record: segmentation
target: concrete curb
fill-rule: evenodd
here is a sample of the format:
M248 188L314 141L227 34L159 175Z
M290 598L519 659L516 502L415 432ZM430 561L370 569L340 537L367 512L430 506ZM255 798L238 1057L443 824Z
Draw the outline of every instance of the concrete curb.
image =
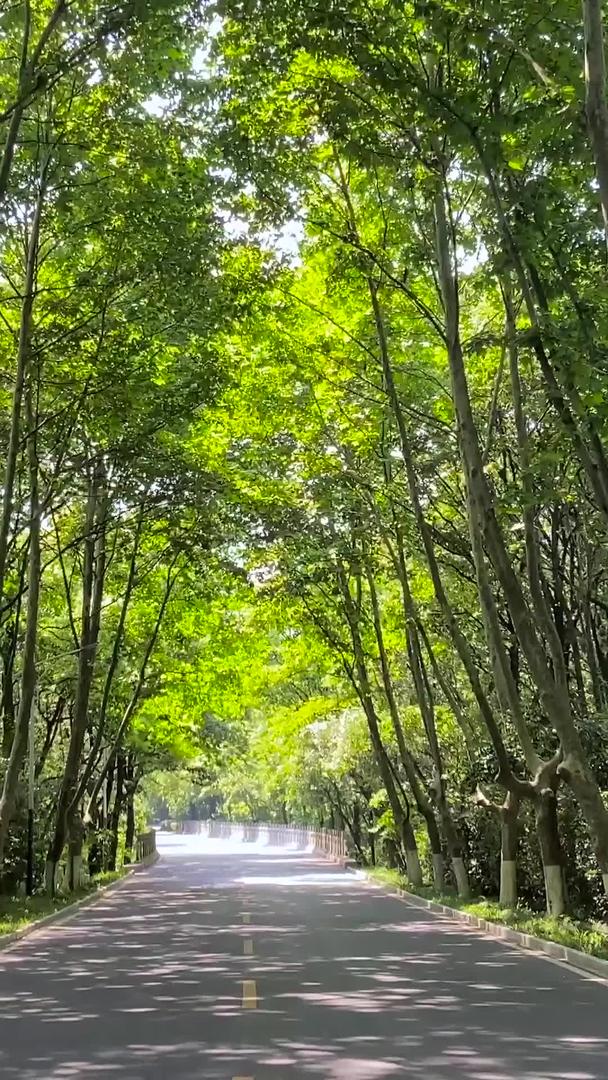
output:
M539 953L554 961L564 964L608 982L608 961L590 955L582 952L511 928L424 898L400 888L384 885L366 874L359 867L358 872L363 874L366 882L379 888L412 906L428 910L436 914L448 917L454 921L481 931L488 935L525 951Z
M121 887L128 881L141 869L153 865L160 857L158 851L140 862L129 867L120 879L98 887L95 891L23 927L0 937L0 953L19 943L23 939L38 930L50 925L69 921L80 909L95 903L111 892Z

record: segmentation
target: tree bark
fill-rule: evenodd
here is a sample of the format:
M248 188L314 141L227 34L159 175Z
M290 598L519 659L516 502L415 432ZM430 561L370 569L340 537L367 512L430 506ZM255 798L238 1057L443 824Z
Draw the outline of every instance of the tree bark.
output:
M451 685L449 680L445 675L436 657L435 652L422 621L418 615L417 620L418 633L428 656L435 679L441 690L448 705L451 710L463 736L470 759L474 760L479 744L479 734L475 732L474 728L469 719L465 714L457 689Z
M595 162L604 227L605 240L608 246L608 107L606 97L606 70L604 48L604 34L602 10L602 0L583 0L583 17L585 60L586 114Z
M56 702L51 718L46 720L46 730L43 744L37 759L35 771L35 778L37 779L42 775L45 764L51 751L58 731L62 723L66 705L66 699L60 694Z
M350 631L357 675L355 680L353 670L351 677L361 703L367 722L375 757L389 801L396 829L402 843L408 876L414 886L422 883L420 864L415 837L407 816L401 804L386 750L382 741L379 722L376 712L365 659L365 655L359 631L359 617L352 598L349 585L343 569L337 567L337 578Z
M384 321L375 283L370 281L373 310L379 346L380 357L386 392L396 421L412 509L424 550L436 600L447 632L462 663L497 756L501 781L506 784L512 779L511 769L499 726L488 698L482 686L477 663L455 615L444 586L435 550L434 541L422 507L412 448L393 373Z
M512 792L508 792L502 805L496 804L486 797L479 787L476 798L476 804L494 814L500 823L501 847L499 902L503 907L512 908L516 906L518 897L517 876L517 857L519 841L518 819L520 804L519 796Z
M100 830L103 829L103 822L100 820L87 825L88 839L88 864L89 876L92 878L100 874L103 870L104 863L103 834Z
M88 708L98 642L106 561L105 544L106 493L101 469L97 465L89 484L85 528L81 627L76 696L72 729L64 773L56 810L54 831L47 855L46 888L52 894L55 890L57 869L72 822L81 834L75 815L77 810L73 803L78 787L78 773L88 722Z
M177 557L172 560L168 569L164 594L158 612L153 631L149 639L139 671L136 685L118 726L117 732L112 743L112 754L116 754L121 746L130 722L139 701L145 683L149 661L154 651L169 600L180 572L173 573ZM99 773L92 789L84 819L88 820L101 790L109 766L110 756Z
M27 449L30 495L29 555L27 613L23 656L19 707L11 751L4 779L0 804L0 867L2 866L10 822L14 811L20 773L28 743L28 736L36 688L36 656L41 569L41 554L40 541L41 531L37 445L37 409L34 402L33 370L30 370L26 391Z
M76 801L83 797L98 760L99 752L105 731L109 703L115 674L118 667L124 635L127 614L135 585L137 565L145 508L142 503L137 522L123 599L109 663L105 678L96 731L86 765L80 778Z
M501 835L501 857L499 902L503 907L512 908L516 907L518 896L517 871L517 858L519 842L519 825L518 818L520 802L517 796L510 791L500 809Z
M414 758L406 743L400 715L395 695L388 657L384 641L384 635L373 571L368 557L364 557L364 563L380 660L383 684L402 764L417 808L426 825L433 862L433 868L436 886L443 883L443 860L441 840L433 808L423 789L418 777Z
M125 855L124 859L125 865L132 863L134 859L135 829L136 822L135 817L134 801L137 784L133 760L130 754L127 759L125 770L126 812L125 847Z
M596 856L602 872L604 884L608 889L608 810L604 804L600 790L590 769L572 716L567 679L564 674L563 655L560 660L551 640L551 656L557 666L551 669L521 585L515 573L497 520L494 503L483 469L477 431L472 414L459 331L458 289L453 266L443 191L435 200L438 266L446 320L446 333L454 402L457 418L459 444L469 498L483 537L483 543L502 587L519 642L540 695L546 715L557 731L566 757L560 771L572 788L586 819Z
M535 804L535 813L536 827L542 861L545 884L547 913L552 916L559 916L566 911L566 899L563 856L559 832L556 791L554 787L547 786L541 790Z
M25 270L19 332L16 373L12 399L10 425L4 477L2 512L0 518L0 605L4 596L10 531L13 511L13 500L16 470L21 436L21 419L23 395L31 362L31 345L32 325L36 291L36 278L41 226L49 160L48 155L42 167L30 230Z
M378 294L378 286L372 276L368 276L367 281L379 350L379 356L385 391L395 418L405 469L412 510L423 545L434 592L446 629L464 668L497 756L501 783L513 786L515 782L501 732L488 698L483 689L476 661L456 618L444 587L435 551L433 536L426 520L420 497L412 447L394 377L383 313ZM345 204L351 234L356 244L360 246L357 223L347 181L340 162L337 158L341 189Z
M19 641L22 609L22 599L25 593L25 583L29 562L29 551L26 551L21 566L18 587L19 591L15 607L14 618L9 627L5 624L9 638L3 658L2 679L2 695L0 707L0 713L2 720L2 743L1 756L7 760L10 755L15 729L14 668Z
M109 846L107 860L107 870L112 871L116 870L119 839L119 830L124 801L125 757L120 752L117 757L115 784L116 788L112 812L109 823Z
M469 893L468 878L463 858L463 844L449 805L445 788L446 783L436 728L433 703L430 699L425 677L424 664L418 631L416 609L409 583L402 545L398 547L398 576L401 587L407 634L407 656L410 670L435 772L432 787L433 799L441 821L459 895L465 898ZM442 856L441 844L437 848L437 840L435 836L431 846L435 879L442 869L437 856ZM428 828L428 812L424 814Z

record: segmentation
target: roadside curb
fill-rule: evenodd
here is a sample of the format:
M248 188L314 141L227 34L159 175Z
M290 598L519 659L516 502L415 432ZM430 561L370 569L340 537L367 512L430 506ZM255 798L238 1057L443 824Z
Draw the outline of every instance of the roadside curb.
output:
M91 905L100 900L109 893L121 887L133 877L139 870L153 865L159 859L159 853L155 852L138 863L133 865L128 868L122 877L115 881L99 886L96 890L53 912L13 932L0 936L0 953L7 950L36 931L50 925L57 924L69 921L80 909Z
M424 898L397 887L386 886L370 877L358 867L358 872L363 874L366 882L399 899L412 906L428 910L436 914L448 917L454 921L481 931L491 937L505 942L525 951L544 954L548 959L564 964L608 982L608 961L559 944L518 931L511 928Z

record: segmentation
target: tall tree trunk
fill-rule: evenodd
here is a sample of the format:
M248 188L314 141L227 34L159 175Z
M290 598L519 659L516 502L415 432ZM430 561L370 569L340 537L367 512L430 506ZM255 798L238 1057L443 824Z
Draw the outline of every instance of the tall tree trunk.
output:
M22 598L25 592L25 584L29 561L29 551L26 551L22 560L18 587L19 591L15 607L14 617L10 625L4 624L9 638L3 658L2 681L2 691L0 709L0 713L2 720L2 743L1 756L7 760L10 755L15 729L14 670L14 666L18 648L21 624Z
M89 823L87 827L88 839L88 869L90 878L96 877L103 871L104 863L103 832L104 822L100 819Z
M5 467L2 507L0 518L0 605L4 597L10 532L13 510L13 500L16 470L21 436L21 421L23 394L31 364L31 345L32 325L36 291L36 277L43 206L46 194L47 173L49 161L48 155L42 167L37 196L29 232L21 309L16 370L12 401L8 444Z
M475 801L477 805L491 812L500 823L501 848L499 902L503 907L512 908L516 907L518 896L517 869L517 857L519 842L519 835L518 818L520 806L520 800L518 795L512 792L508 792L502 806L493 802L478 787Z
M514 793L509 792L500 810L501 834L501 857L499 902L503 907L512 908L516 907L518 896L517 869L517 858L519 842L519 799Z
M115 784L116 789L113 807L109 823L109 846L107 860L107 870L112 871L116 870L120 822L123 809L125 793L124 787L125 771L125 759L123 754L119 753L117 757Z
M35 778L37 779L42 775L46 762L54 744L55 739L62 722L67 702L64 696L60 694L57 700L51 717L46 722L46 730L44 740L37 759L35 771Z
M77 806L73 805L78 788L78 774L88 722L89 697L93 678L99 633L106 560L105 547L106 511L106 494L101 468L97 466L90 481L85 526L81 628L76 695L72 728L65 769L56 809L54 832L48 849L46 873L46 889L51 893L55 892L57 870L68 835L73 828L77 841L83 834L77 818Z
M57 0L30 56L30 47L32 24L31 0L24 0L24 27L22 41L19 76L16 97L7 114L0 117L0 122L8 121L8 127L3 150L0 160L0 207L8 189L15 151L25 111L35 97L43 91L45 81L38 67L47 44L68 7L67 0Z
M106 726L107 715L113 683L120 658L127 615L136 581L137 562L145 512L145 503L142 503L138 516L126 583L110 659L106 674L95 735L86 765L82 772L76 797L77 802L84 796L87 786L96 766Z
M125 845L125 865L134 862L135 827L136 823L135 816L134 800L137 784L132 755L128 755L125 770L126 814Z
M458 893L463 898L469 895L468 877L463 857L464 850L460 831L454 821L447 797L445 776L435 721L434 704L431 698L418 631L418 624L416 606L411 592L403 548L398 539L397 560L407 634L407 652L409 665L434 767L432 787L433 798L441 821Z
M604 48L604 34L602 10L602 0L583 0L583 16L585 59L586 111L587 121L594 155L604 227L605 238L608 246L608 107L606 99L606 70Z
M586 819L596 856L602 872L604 887L608 892L608 811L588 763L572 716L568 685L561 647L556 647L552 633L549 642L553 668L549 667L543 645L520 583L514 570L497 518L493 499L484 473L477 431L472 412L459 332L459 300L443 190L435 200L438 266L446 320L446 334L454 403L457 417L459 445L471 507L483 537L483 543L499 580L520 643L549 721L557 730L565 754L560 773L571 786Z
M142 693L146 679L148 665L155 648L169 601L180 571L173 572L177 561L177 555L172 561L167 571L165 589L153 630L146 647L133 693L125 709L112 744L112 754L117 753L121 746ZM106 776L111 758L109 758L101 769L93 786L85 814L85 821L89 819L93 808L97 800Z
M542 861L545 884L547 914L554 916L562 915L566 909L566 897L563 853L560 839L557 803L557 789L559 781L555 766L546 770L535 804L535 817L537 834Z
M370 278L368 282L371 294L373 313L376 326L382 370L386 391L396 422L405 469L412 510L423 545L435 597L447 632L461 661L497 756L501 782L507 785L513 781L511 767L499 726L488 697L483 689L476 660L459 624L444 586L432 535L423 511L411 444L393 373L383 315L375 283Z
M451 685L449 678L444 674L435 654L435 650L430 640L419 614L417 620L418 632L430 662L432 672L455 719L462 734L471 760L475 758L479 745L479 734L475 730L465 712L459 693L455 686Z
M401 760L416 806L426 825L432 857L435 885L440 888L443 884L443 858L441 840L434 812L430 801L427 797L418 778L415 760L406 743L394 689L390 666L384 640L384 635L373 570L369 558L364 555L364 564L370 598L376 638L378 646L383 684Z
M352 820L348 825L355 848L364 864L366 860L363 853L361 819L361 809L359 801L356 797L353 804Z
M471 688L479 706L481 719L485 724L497 757L499 769L498 781L515 797L535 799L536 793L533 785L518 779L513 773L501 731L488 698L482 687L477 665L469 645L460 628L443 584L432 536L422 508L412 450L399 397L395 385L382 313L375 286L373 286L373 301L385 386L397 424L412 507L425 552L435 595L445 626L468 677ZM521 711L518 706L514 717L519 720L518 731L526 757L532 766L538 762L538 758L525 724L521 722ZM490 611L495 607L486 578L482 577L483 588ZM512 672L505 672L505 678L512 680ZM477 562L478 574L485 563ZM495 611L490 624L496 626ZM515 707L516 700L513 696L512 701Z
M28 735L36 688L36 651L37 647L41 568L40 536L41 532L37 445L37 408L35 404L36 388L32 385L34 376L31 369L26 390L27 449L30 495L28 590L25 638L23 651L20 699L13 741L0 799L0 867L2 866L9 826L14 810L19 778L28 743Z
M608 524L608 461L594 416L581 399L578 387L568 375L568 361L562 362L559 352L559 345L547 344L543 324L537 305L537 300L546 318L549 314L544 298L538 294L538 273L519 248L503 205L502 195L493 167L489 161L477 131L469 125L471 140L479 156L496 209L499 228L503 238L506 250L514 268L532 330L531 344L547 389L548 397L564 429L571 439L604 520Z
M419 857L414 833L400 800L388 756L381 737L379 721L376 712L362 643L359 630L359 616L352 597L347 579L343 569L338 567L337 575L338 582L350 631L355 661L356 679L353 670L348 670L359 697L367 722L375 757L389 801L397 832L402 841L408 877L414 886L423 883Z

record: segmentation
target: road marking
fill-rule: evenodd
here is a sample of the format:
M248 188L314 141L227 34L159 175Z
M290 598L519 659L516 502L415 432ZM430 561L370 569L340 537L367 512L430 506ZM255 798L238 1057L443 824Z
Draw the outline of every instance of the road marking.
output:
M243 923L246 924L250 924L251 918L250 913L246 912L242 914Z
M253 1080L253 1078L251 1077L234 1077L233 1080Z
M242 984L243 988L243 1001L242 999L243 1008L248 1009L256 1009L258 1004L256 982L253 980L244 980Z
M253 956L254 950L254 944L252 938L244 938L244 956Z

